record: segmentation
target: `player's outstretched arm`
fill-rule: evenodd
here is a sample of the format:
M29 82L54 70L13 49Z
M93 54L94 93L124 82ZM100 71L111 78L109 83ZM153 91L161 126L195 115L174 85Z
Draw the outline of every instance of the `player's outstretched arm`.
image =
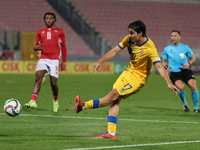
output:
M96 70L100 70L101 68L101 64L105 63L104 62L109 60L116 56L122 49L117 46L115 47L104 55L101 59L100 59L94 64L93 68L94 72Z
M179 91L179 90L176 86L172 84L166 71L162 64L159 62L155 64L156 67L160 75L164 78L167 83L169 89L170 88L173 92L174 90L174 94L177 95L177 91Z

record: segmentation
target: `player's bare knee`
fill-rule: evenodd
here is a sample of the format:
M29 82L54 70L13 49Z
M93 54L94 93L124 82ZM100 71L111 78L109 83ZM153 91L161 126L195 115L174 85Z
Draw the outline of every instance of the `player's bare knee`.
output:
M189 88L193 91L196 91L197 89L197 87L196 86L192 86Z
M120 102L120 98L117 99L111 102L109 106L110 106L110 108L117 104L117 106Z
M110 103L120 98L118 97L120 96L117 91L118 90L112 90L107 96L110 102Z
M182 85L177 86L178 88L181 92L185 90L185 88L184 84Z

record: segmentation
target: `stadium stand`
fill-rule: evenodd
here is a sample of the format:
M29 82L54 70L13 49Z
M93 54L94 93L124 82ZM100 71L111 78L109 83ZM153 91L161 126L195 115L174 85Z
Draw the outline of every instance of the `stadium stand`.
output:
M162 2L155 2L133 1L129 0L125 1L103 0L97 1L99 0L70 0L75 6L91 23L95 28L102 33L102 34L111 44L113 46L117 45L121 40L128 32L127 27L130 22L140 19L146 24L147 28L147 34L154 42L158 50L158 52L162 52L165 46L167 46L170 42L169 35L170 37L170 32L174 29L181 30L182 38L181 42L188 44L192 49L199 49L200 47L199 43L200 39L200 30L199 26L200 22L199 16L200 12L200 3L196 4L188 3L185 0L184 3ZM127 51L123 51L119 53L122 55L128 55Z
M170 43L170 39L169 38L171 30L176 29L181 30L182 38L181 42L188 44L193 50L200 49L200 30L199 26L200 22L199 16L200 12L200 3L195 4L185 1L182 3L174 3L169 0L164 0L161 2L153 2L142 0L102 0L70 0L73 4L85 17L111 44L113 46L117 45L126 34L128 33L126 28L130 22L139 19L145 22L147 26L147 34L154 42L160 54L162 52L164 47ZM0 23L0 30L4 30L6 28L10 30L19 30L23 32L29 32L36 33L37 30L44 27L43 16L45 12L50 11L55 12L57 19L56 26L62 28L66 34L66 43L69 55L84 56L93 56L95 55L93 51L80 37L60 16L45 0L33 0L29 1L25 0L11 0L5 1L1 0L0 5L1 12L0 15L1 18ZM120 52L120 55L124 56L128 55L127 50ZM1 34L0 39L2 39Z
M62 28L64 31L66 35L66 43L68 51L68 55L82 55L93 56L95 55L93 51L89 48L74 30L67 24L51 6L44 0L1 0L0 3L0 8L1 12L0 14L1 30L5 28L5 27L10 30L18 30L22 32L29 32L36 33L40 28L44 28L45 26L43 18L45 12L54 12L56 15L57 19L56 26Z

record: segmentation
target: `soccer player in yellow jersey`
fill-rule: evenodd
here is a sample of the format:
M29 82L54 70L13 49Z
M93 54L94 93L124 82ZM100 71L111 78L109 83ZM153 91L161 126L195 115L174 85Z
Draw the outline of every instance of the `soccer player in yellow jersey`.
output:
M117 139L116 132L116 128L118 119L119 109L119 103L128 97L140 91L144 86L147 81L148 77L150 76L152 64L154 64L160 74L165 80L169 88L174 91L174 94L177 95L177 91L180 91L171 83L166 71L161 63L160 57L158 56L156 47L150 38L146 36L146 26L142 21L138 20L137 21L130 23L128 27L128 31L129 33L118 45L108 52L100 59L93 65L93 70L100 70L102 63L113 58L115 56L122 50L127 47L130 57L130 64L114 83L113 88L105 97L97 99L90 100L86 102L82 102L77 94L75 101L75 106L74 111L75 109L76 114L85 109L92 108L96 108L103 107L109 105L109 111L107 123L107 131L102 135L93 139Z

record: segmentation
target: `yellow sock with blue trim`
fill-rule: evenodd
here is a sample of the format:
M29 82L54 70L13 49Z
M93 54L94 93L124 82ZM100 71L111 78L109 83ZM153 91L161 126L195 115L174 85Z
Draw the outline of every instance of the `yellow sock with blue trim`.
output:
M108 116L108 118L107 129L108 133L112 133L112 131L115 135L116 131L116 130L118 118L114 116Z
M100 103L99 99L92 99L94 100L90 100L86 102L85 103L85 109L92 108L99 108L100 104Z

